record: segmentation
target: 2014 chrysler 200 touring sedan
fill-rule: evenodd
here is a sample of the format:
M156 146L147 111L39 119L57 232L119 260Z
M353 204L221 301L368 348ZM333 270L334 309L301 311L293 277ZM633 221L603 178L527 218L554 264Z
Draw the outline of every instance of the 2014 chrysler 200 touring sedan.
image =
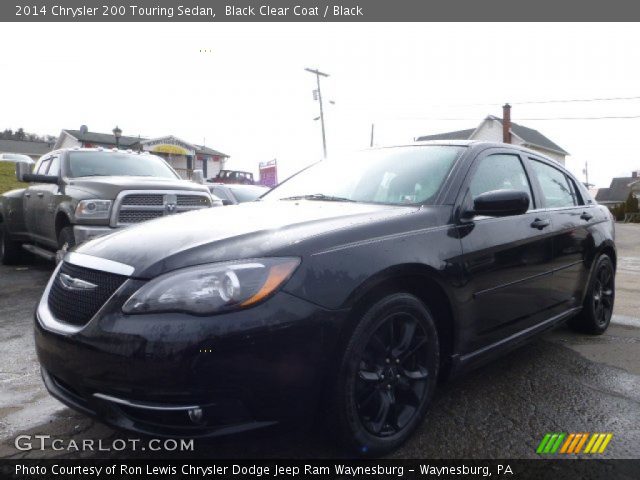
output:
M192 437L219 435L310 417L317 408L326 413L333 430L352 451L379 455L401 444L419 424L432 397L438 378L471 367L567 319L579 331L601 335L609 325L613 306L616 257L613 220L605 207L595 204L584 187L559 164L533 151L501 143L429 143L371 150L315 164L280 185L257 202L166 217L95 239L69 253L53 274L36 311L35 338L46 388L65 404L121 428L149 434Z

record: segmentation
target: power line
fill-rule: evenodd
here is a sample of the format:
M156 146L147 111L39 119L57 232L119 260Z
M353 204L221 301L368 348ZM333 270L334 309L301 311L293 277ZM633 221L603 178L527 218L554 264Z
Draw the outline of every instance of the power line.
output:
M595 120L618 119L636 119L640 118L640 115L629 115L627 116L605 116L583 117L566 117L532 118L522 118L518 121L534 121L557 120Z
M633 100L640 100L640 96L632 96L630 97L602 97L598 98L578 99L554 100L529 101L519 102L514 102L512 103L518 105L531 104L539 104L562 103L570 103L587 102L610 101Z

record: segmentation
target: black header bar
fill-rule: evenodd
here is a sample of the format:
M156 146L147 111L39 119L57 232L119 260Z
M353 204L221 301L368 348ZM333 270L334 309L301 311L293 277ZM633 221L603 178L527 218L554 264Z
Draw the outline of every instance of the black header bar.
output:
M0 4L0 21L23 22L264 22L404 22L456 21L640 21L640 2L632 0L582 0L578 2L566 0L269 0L52 0L3 0Z

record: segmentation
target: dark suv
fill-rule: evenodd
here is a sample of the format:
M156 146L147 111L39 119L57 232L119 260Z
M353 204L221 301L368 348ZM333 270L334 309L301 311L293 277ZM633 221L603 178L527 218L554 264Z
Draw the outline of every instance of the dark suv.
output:
M596 204L582 185L560 165L534 151L509 145L477 142L435 142L371 150L313 165L269 192L260 201L155 220L87 243L68 255L54 273L37 309L35 339L45 384L51 393L68 405L118 427L154 435L199 436L221 435L307 417L322 405L332 431L353 451L377 455L399 446L419 424L435 391L437 379L473 367L568 319L574 329L600 335L609 325L613 309L616 256L613 221L607 209Z

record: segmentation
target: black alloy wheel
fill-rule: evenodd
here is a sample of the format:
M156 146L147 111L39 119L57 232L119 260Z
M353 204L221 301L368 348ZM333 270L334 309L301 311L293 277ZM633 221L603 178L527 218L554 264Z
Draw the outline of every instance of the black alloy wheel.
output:
M575 330L581 332L595 335L599 335L605 332L610 323L613 312L615 296L615 270L612 262L609 256L603 254L597 258L594 266L581 313L569 321L569 325Z
M418 410L427 390L430 379L427 367L427 333L411 312L397 312L386 317L377 330L370 337L362 357L356 377L355 395L359 417L364 426L371 434L382 437L393 435L405 428Z
M361 455L382 455L402 444L419 424L433 395L437 379L439 363L439 346L437 332L433 318L426 306L415 296L404 293L388 295L370 307L354 331L346 348L336 386L331 414L339 439L353 451Z

